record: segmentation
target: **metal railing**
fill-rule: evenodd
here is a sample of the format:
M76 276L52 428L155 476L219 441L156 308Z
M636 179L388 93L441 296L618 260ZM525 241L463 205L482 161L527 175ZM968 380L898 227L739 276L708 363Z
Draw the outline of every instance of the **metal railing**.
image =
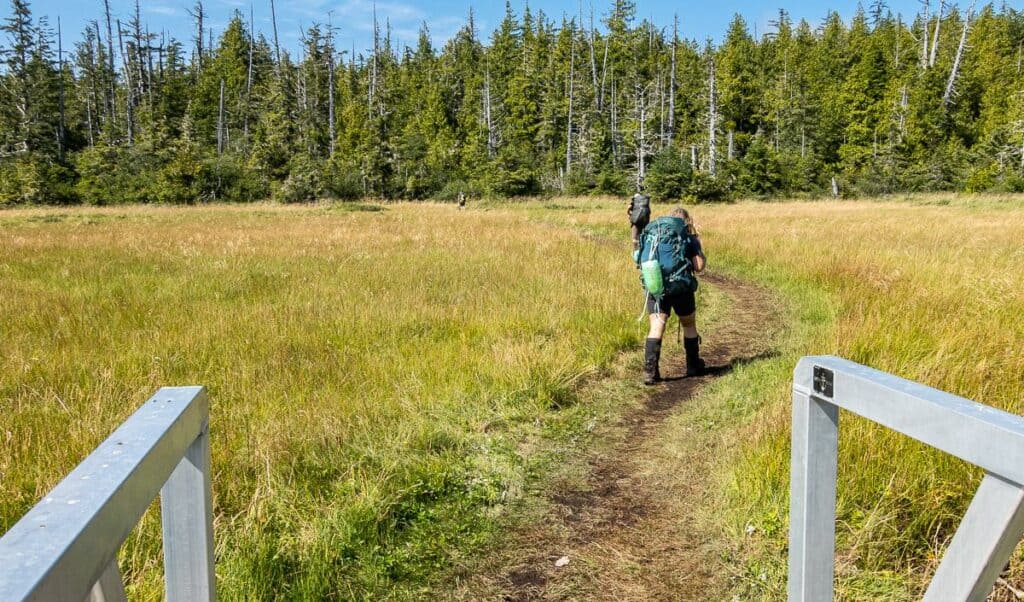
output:
M802 358L795 371L793 398L788 596L790 601L815 602L833 599L837 460L839 409L847 410L985 469L986 473L923 598L927 601L984 601L1024 532L1024 418L839 358L827 356Z
M20 520L0 540L0 600L6 602L23 600L112 602L126 599L117 557L118 550L159 492L161 503L166 599L172 602L212 602L215 598L214 558L207 397L203 387L163 387Z

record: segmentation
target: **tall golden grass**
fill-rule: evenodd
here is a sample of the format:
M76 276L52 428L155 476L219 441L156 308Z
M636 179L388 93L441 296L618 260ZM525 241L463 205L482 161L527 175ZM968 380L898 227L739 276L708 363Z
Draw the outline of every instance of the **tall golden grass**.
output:
M731 474L732 527L741 539L745 525L754 526L768 540L746 560L755 571L745 596L775 598L783 596L789 438L788 385L792 361L801 354L832 353L1016 413L1024 412L1024 203L1021 199L957 199L930 197L900 203L881 201L759 204L743 203L700 211L708 245L729 268L767 283L781 293L790 308L796 338L784 346L783 358L763 368L765 382L745 384L766 398L748 429L739 435L745 441ZM839 596L844 599L910 599L919 594L980 480L979 472L959 461L862 420L846 417L841 423L838 518ZM1019 556L1013 570L1020 572Z
M706 520L720 523L734 542L723 569L731 571L739 599L784 599L789 475L790 388L794 361L804 354L835 354L1016 413L1024 411L1024 197L925 195L893 200L751 203L689 207L702 229L710 266L763 284L777 297L787 325L777 342L778 356L748 365L718 380L705 393L709 409L700 424L713 425L731 451L719 464L722 505L706 510ZM978 469L853 416L844 416L840 432L837 597L852 600L906 600L919 598L979 481ZM550 206L531 209L535 219L571 224L587 232L612 235L620 231L624 205L607 200L557 201L583 211L552 212ZM694 425L672 422L665 445L676 446ZM1024 574L1020 551L1011 565L1011 576ZM655 214L667 213L669 206L656 204Z
M521 490L529 470L517 448L525 432L541 432L560 408L572 406L578 380L599 371L641 335L632 318L640 303L626 248L589 242L571 230L547 225L506 210L460 212L451 206L424 204L384 206L140 208L9 211L0 215L0 440L0 531L5 530L160 385L205 384L211 397L218 578L224 599L419 597L431 576L488 535L492 514ZM158 520L149 515L123 550L122 561L134 597L160 598Z
M624 203L610 199L562 199L461 211L438 205L397 205L367 212L351 206L13 211L0 214L0 405L0 434L8 451L0 459L0 529L9 525L160 384L201 383L212 389L219 576L226 598L421 597L444 589L421 589L459 554L493 534L489 516L523 489L532 468L524 458L524 438L551 423L556 408L574 408L576 384L644 335L632 319L639 310L635 272L625 258ZM1020 414L1024 373L1024 200L933 196L897 201L747 203L694 207L712 267L763 283L777 298L787 322L776 356L739 368L707 389L709 411L700 428L717 428L731 442L720 464L723 505L708 512L734 539L730 566L741 599L784 598L790 379L796 357L830 352ZM843 418L840 447L838 592L841 599L910 599L919 593L979 480L977 470L860 420ZM159 597L157 522L149 516L121 559L137 596ZM675 425L682 437L694 425Z

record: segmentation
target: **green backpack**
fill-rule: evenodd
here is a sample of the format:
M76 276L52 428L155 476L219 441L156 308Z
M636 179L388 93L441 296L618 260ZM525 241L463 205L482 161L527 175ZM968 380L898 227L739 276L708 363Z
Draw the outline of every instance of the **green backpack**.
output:
M695 292L698 287L698 282L694 274L692 262L685 256L686 249L692 242L686 223L682 218L668 216L656 219L646 226L640 236L640 247L637 256L637 264L641 271L641 280L648 293L657 299L685 292Z

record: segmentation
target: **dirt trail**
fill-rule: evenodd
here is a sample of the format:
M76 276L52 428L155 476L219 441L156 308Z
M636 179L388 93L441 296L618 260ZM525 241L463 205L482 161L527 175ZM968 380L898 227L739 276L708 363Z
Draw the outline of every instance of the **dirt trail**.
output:
M588 457L588 473L583 484L577 481L566 487L555 487L546 494L553 510L549 522L531 527L529 533L516 534L516 545L527 551L490 579L503 600L717 600L725 596L726 575L720 560L720 549L702 529L696 513L707 506L709 469L723 443L713 430L689 427L692 442L668 447L663 432L668 417L689 411L688 403L704 385L739 365L770 354L771 331L778 325L778 314L769 294L757 286L719 275L708 275L702 280L725 293L730 300L728 313L702 348L710 373L700 378L681 378L685 371L681 352L661 363L666 382L654 388L642 406L623 417L613 445ZM568 556L569 564L557 568L557 559Z

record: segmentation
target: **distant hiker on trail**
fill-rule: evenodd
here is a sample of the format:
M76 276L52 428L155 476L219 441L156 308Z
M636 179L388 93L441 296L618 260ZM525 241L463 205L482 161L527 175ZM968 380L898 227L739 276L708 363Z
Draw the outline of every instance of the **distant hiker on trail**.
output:
M661 380L659 365L662 341L667 322L673 311L678 315L682 326L684 347L686 355L686 377L704 374L705 364L699 355L700 338L696 325L696 307L695 294L698 284L695 274L702 272L706 264L699 233L687 211L681 207L675 209L667 216L661 217L643 226L639 235L634 238L634 259L641 272L641 280L645 290L645 310L649 317L650 329L646 340L643 379L644 384L652 385ZM630 219L634 229L639 225L633 219L638 201L644 195L636 195L630 205Z

